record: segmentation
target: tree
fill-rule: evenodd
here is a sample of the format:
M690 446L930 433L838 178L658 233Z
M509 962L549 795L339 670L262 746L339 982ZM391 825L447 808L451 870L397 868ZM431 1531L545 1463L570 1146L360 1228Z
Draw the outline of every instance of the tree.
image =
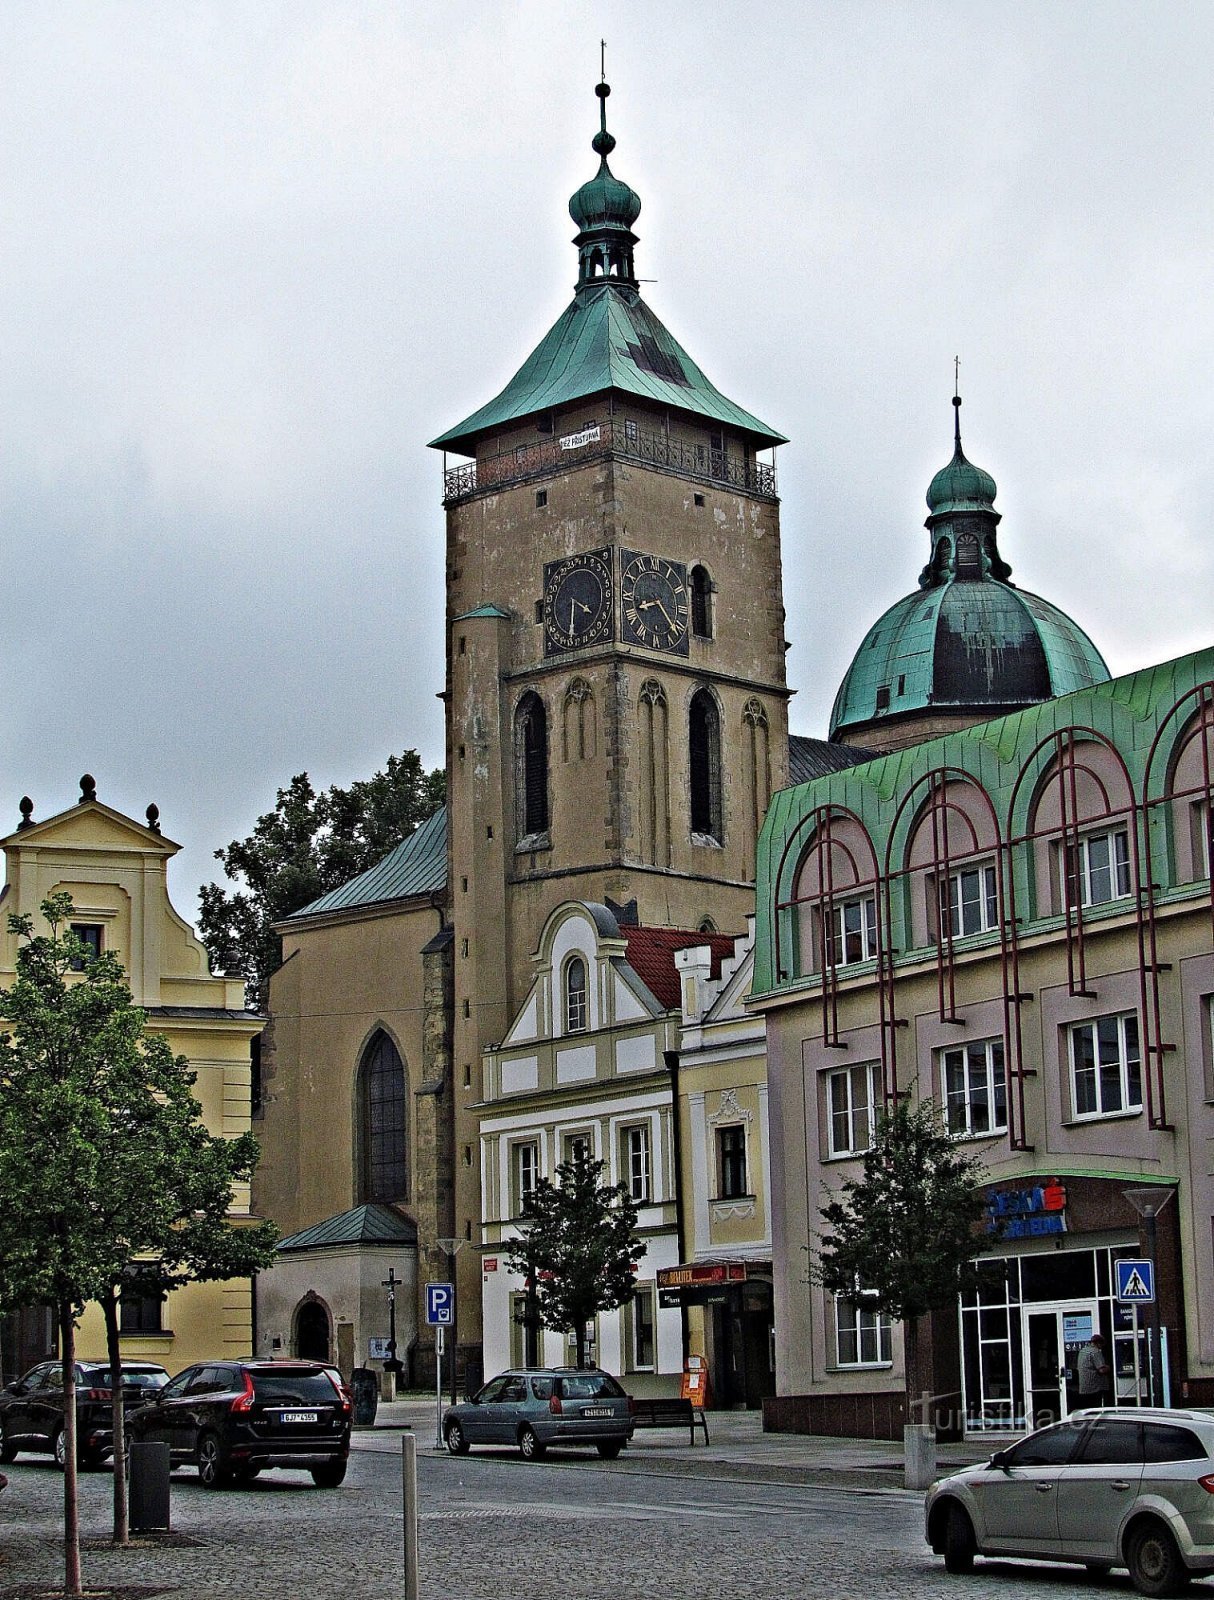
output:
M816 1257L811 1253L810 1276L828 1290L903 1323L908 1419L914 1397L920 1392L919 1320L929 1312L956 1305L959 1292L973 1274L973 1263L989 1246L992 1238L977 1227L984 1214L984 1167L948 1136L934 1102L925 1099L912 1106L903 1100L880 1119L872 1145L864 1156L863 1177L848 1181L820 1212L830 1231L821 1239Z
M586 1323L599 1312L627 1304L635 1294L636 1263L647 1247L636 1236L637 1210L625 1184L611 1185L601 1182L605 1164L579 1153L573 1160L561 1163L556 1170L557 1183L541 1178L525 1199L522 1216L525 1233L511 1248L507 1266L524 1277L541 1326L575 1333L578 1367L586 1363Z
M54 1308L58 1328L65 1403L65 1590L77 1595L80 1591L75 1384L75 1325L86 1302L97 1299L107 1310L116 1422L116 1464L121 1465L121 1370L117 1344L118 1289L134 1268L166 1288L188 1276L227 1276L268 1259L275 1234L264 1227L224 1240L233 1182L247 1178L257 1158L256 1144L249 1136L229 1142L208 1133L191 1090L194 1076L161 1036L146 1032L144 1012L135 1006L121 966L111 952L94 956L71 930L71 896L59 892L41 904L49 932L35 935L31 917L9 917L9 929L19 937L15 982L2 1001L10 1030L0 1036L0 1300L17 1305L44 1303ZM124 1475L115 1471L116 1535L126 1536Z
M251 1007L265 1008L270 978L281 962L281 942L272 925L378 862L444 804L446 775L441 768L425 773L416 750L389 757L385 770L343 789L337 786L317 794L305 772L294 777L286 788L278 789L275 809L259 817L250 836L214 852L229 879L243 886L230 893L216 883L200 888L199 930L215 969L244 976Z

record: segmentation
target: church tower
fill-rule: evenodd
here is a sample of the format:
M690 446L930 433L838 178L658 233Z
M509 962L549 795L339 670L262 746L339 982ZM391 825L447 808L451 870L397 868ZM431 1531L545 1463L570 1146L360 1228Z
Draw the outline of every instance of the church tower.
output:
M456 1112L456 1232L474 1240L477 1217L476 1119L481 1051L501 1039L535 973L529 963L547 916L564 900L607 902L623 922L740 931L753 904L756 840L771 793L788 781L787 697L775 448L784 437L719 392L642 300L634 260L641 200L608 166L607 84L601 81L597 172L571 199L579 272L573 302L499 395L432 443L444 452L444 502L447 514L447 633L446 710ZM462 1308L479 1303L479 1266L471 1249L460 1255ZM461 1311L461 1345L475 1337Z

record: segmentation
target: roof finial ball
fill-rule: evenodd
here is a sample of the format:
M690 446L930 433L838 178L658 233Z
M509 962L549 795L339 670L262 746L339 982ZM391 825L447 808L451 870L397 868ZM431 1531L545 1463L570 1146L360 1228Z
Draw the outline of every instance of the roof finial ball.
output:
M19 831L33 826L33 817L34 803L30 797L26 796L20 800L19 805L21 820L17 827Z
M158 806L154 803L150 803L146 809L145 814L149 830L156 833L160 833L161 829L159 819L160 815Z
M81 803L88 802L95 802L97 798L95 778L90 774L86 773L79 780L81 795Z
M595 92L600 100L600 113L601 123L599 132L592 138L592 147L596 153L605 158L616 147L616 140L606 128L606 99L611 94L610 86L604 79L595 86Z

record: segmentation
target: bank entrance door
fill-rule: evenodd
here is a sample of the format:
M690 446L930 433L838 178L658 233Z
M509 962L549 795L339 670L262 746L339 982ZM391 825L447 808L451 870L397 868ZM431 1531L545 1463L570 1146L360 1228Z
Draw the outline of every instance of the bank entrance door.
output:
M1022 1310L1027 1421L1030 1427L1039 1427L1064 1418L1081 1405L1077 1373L1079 1352L1100 1327L1096 1300L1072 1300L1050 1303L1025 1305Z

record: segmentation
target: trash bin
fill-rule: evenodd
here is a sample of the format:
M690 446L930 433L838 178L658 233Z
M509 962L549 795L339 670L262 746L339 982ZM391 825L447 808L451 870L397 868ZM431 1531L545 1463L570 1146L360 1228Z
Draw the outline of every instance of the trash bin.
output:
M353 1424L363 1426L373 1425L378 1407L378 1376L373 1370L365 1368L356 1368L352 1375L353 1415Z
M168 1530L170 1526L170 1454L168 1444L160 1441L136 1441L131 1443L128 1453L129 1473L128 1515L130 1532L146 1532Z

